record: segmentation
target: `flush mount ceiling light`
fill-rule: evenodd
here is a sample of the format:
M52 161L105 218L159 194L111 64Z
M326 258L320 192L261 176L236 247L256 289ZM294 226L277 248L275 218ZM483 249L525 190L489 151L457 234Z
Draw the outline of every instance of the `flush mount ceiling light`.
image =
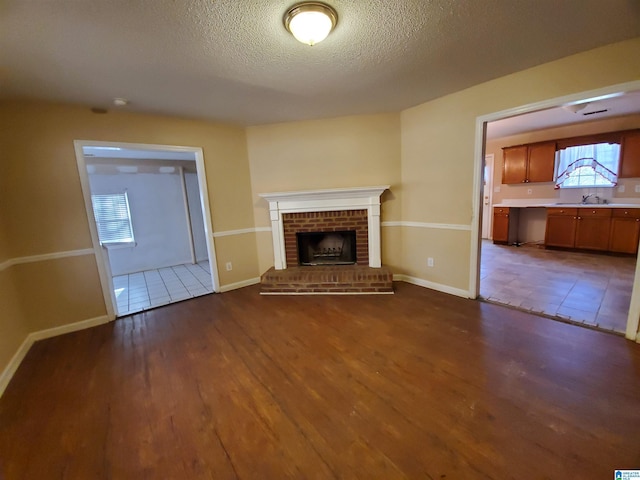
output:
M320 2L303 2L292 6L284 15L283 21L286 28L298 41L312 46L324 40L336 25L338 17L336 11L330 6Z
M570 105L566 105L563 107L565 110L570 112L576 114L582 110L583 110L590 104L589 102L585 102L585 103L574 104Z

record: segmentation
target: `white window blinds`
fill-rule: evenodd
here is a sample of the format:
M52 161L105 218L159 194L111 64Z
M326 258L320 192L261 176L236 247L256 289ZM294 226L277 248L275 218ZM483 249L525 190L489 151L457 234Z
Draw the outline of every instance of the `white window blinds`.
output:
M95 219L97 226L99 239L101 244L124 243L133 243L134 239L127 193L95 195L92 195L92 201Z

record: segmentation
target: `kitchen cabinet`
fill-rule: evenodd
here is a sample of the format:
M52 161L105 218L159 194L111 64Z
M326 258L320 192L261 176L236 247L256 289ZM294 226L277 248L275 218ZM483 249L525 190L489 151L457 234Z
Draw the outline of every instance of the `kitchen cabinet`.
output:
M625 132L622 138L621 151L621 160L619 172L619 177L621 178L640 177L640 130L634 130L636 131Z
M554 141L511 147L507 147L503 149L503 184L512 184L536 182L552 182L554 178L556 143Z
M576 227L578 212L578 208L547 208L547 222L545 236L545 246L561 247L568 248L574 248L575 244Z
M505 207L494 207L493 220L493 244L510 244L517 241L517 230L518 210L513 208Z
M547 223L545 237L545 246L604 251L609 250L612 212L612 208L547 208Z
M640 209L614 209L612 213L609 241L609 249L611 252L632 254L637 254L638 246L640 239Z
M611 219L612 209L608 208L579 208L577 216L575 242L575 248L592 250L607 251L609 246L609 242Z

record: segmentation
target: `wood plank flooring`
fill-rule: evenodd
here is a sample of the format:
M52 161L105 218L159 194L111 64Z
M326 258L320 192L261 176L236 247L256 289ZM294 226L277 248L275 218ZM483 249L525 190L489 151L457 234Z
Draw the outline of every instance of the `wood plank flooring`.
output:
M611 479L615 468L640 468L640 346L619 337L558 322L495 305L466 300L399 282L394 296L259 296L259 285L217 295L210 295L144 312L105 325L35 343L0 401L0 479L5 480L32 479L319 479L342 478L389 479Z

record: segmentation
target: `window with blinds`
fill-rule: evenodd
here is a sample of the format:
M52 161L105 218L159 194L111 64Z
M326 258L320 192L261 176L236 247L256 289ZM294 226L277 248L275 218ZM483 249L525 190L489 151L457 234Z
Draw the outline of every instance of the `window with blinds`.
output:
M92 201L94 214L97 226L99 239L101 244L130 243L134 243L134 238L127 193L123 193L96 195L92 195Z

